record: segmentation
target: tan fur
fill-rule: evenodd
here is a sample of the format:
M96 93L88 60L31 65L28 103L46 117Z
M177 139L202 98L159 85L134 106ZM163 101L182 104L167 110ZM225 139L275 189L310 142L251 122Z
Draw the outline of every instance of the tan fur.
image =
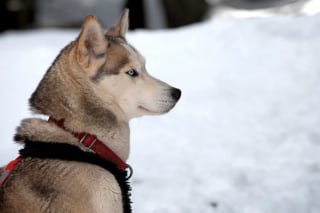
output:
M86 132L95 135L122 158L125 162L129 155L129 120L137 116L162 114L172 109L180 96L180 91L150 76L145 70L145 59L132 47L127 42L125 37L128 27L128 10L125 10L118 23L105 33L96 18L92 16L87 17L78 38L65 47L48 70L30 99L31 108L34 112L51 116L56 119L64 119L67 130L75 132ZM112 174L97 166L76 162L69 162L57 160L27 158L22 160L14 170L6 183L0 189L0 212L96 212L115 213L122 212L122 201L120 188ZM44 120L36 118L24 119L17 129L16 140L23 144L25 140L72 144L86 150L70 133ZM133 69L139 74L135 77L129 76L127 72Z

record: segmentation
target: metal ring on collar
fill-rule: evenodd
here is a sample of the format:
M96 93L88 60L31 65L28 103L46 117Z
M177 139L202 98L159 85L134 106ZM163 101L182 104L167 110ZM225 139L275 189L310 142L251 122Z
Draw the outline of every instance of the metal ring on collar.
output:
M133 173L133 171L132 167L128 164L127 163L127 168L126 169L127 173L126 180L128 180L132 177Z

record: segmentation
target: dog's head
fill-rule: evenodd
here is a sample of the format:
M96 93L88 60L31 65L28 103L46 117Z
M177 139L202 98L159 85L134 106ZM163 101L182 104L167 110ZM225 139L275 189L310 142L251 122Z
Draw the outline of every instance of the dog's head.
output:
M127 42L125 37L128 27L128 10L125 10L117 24L112 27L105 33L97 19L93 16L88 16L84 22L80 33L77 39L62 50L42 80L30 99L31 109L36 112L67 120L82 119L88 116L103 120L108 117L112 119L117 115L118 119L123 119L128 120L132 118L144 115L152 115L165 113L172 109L180 97L181 93L179 89L174 88L163 82L154 78L147 73L145 66L145 60L139 52Z
M77 48L76 55L77 61L83 71L84 70L92 88L96 95L107 103L116 103L128 120L134 117L145 115L153 115L165 113L172 109L180 97L181 91L149 75L146 70L144 57L133 47L127 43L125 36L128 28L128 10L125 10L117 24L111 27L105 34L96 18L92 16L88 16L84 22L81 33L76 41Z

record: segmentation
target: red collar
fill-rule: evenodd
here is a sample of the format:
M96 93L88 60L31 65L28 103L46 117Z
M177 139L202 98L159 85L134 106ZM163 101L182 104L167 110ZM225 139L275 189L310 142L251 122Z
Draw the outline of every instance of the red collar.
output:
M115 164L120 170L124 170L127 168L131 169L129 165L127 164L114 152L95 136L87 133L81 133L71 132L75 138L76 137L79 141L80 143L89 149L93 151L102 158L107 160ZM48 122L51 123L55 124L59 127L67 131L69 131L65 128L64 124L64 120L63 119L59 120L57 120L51 117L50 116Z

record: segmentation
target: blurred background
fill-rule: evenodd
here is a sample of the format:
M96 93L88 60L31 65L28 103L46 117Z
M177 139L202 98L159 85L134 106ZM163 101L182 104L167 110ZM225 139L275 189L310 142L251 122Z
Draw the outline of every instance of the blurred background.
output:
M134 212L144 213L320 213L320 207L320 48L320 0L86 0L0 0L0 70L1 126L0 167L16 157L21 147L12 141L16 128L23 118L34 117L28 108L28 100L45 72L62 48L77 37L82 22L87 14L95 14L106 30L116 21L124 7L130 8L130 31L127 35L128 41L146 57L149 74L183 90L181 100L171 112L162 116L148 116L130 121L131 135L131 149L129 164L135 169L132 179Z
M265 17L277 15L292 15L315 14L320 11L320 0L70 0L66 1L62 0L2 0L0 10L0 31L11 29L43 28L52 27L79 28L85 16L89 14L94 14L99 17L106 27L111 26L118 16L122 9L126 7L130 9L130 29L145 28L149 29L168 28L172 28L199 22L213 16L220 17L235 17L239 18L252 17Z

